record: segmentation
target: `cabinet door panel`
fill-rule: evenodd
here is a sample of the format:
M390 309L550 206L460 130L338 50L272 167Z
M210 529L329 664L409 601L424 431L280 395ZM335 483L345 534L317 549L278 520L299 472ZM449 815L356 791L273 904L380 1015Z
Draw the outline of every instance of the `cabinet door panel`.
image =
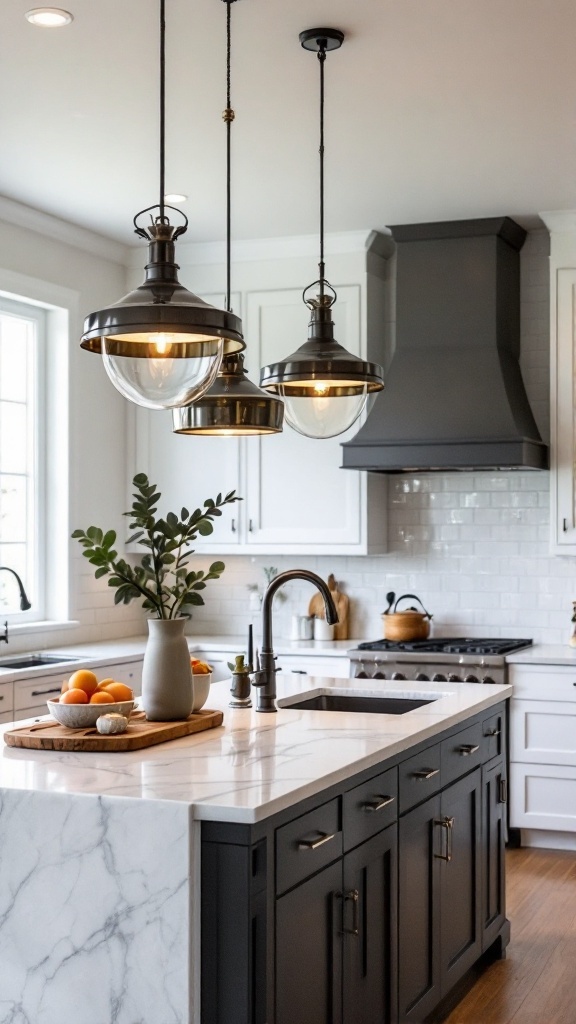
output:
M397 875L397 826L394 824L344 857L344 893L358 893L358 903L354 920L353 903L347 899L344 909L346 931L344 935L343 1014L344 1024L393 1024L397 1019L397 977L396 956L397 902L396 897ZM352 933L356 923L358 934Z
M441 863L437 856L440 851L440 835L435 822L440 816L440 795L431 798L401 818L399 824L399 899L398 904L399 926L399 1020L420 1023L440 1000L440 898L439 875Z
M342 1024L342 968L341 901L336 894L341 892L342 866L339 860L276 901L276 1024Z
M441 941L442 957L441 990L443 997L475 961L481 953L481 919L480 915L481 869L481 769L477 769L472 773L442 792L441 818L453 821L452 827L447 831L445 849L452 859L441 861Z
M576 520L574 459L576 446L576 435L573 404L573 386L576 346L576 269L563 267L557 271L556 281L552 285L552 295L557 288L556 303L550 304L557 314L556 337L552 346L551 401L551 448L552 462L551 485L551 543L553 554L573 554L576 550Z
M251 482L249 517L251 521L250 546L256 549L261 545L288 553L294 551L314 553L337 546L342 553L358 553L358 546L366 543L361 508L365 500L365 474L341 470L340 444L357 431L357 426L334 438L317 441L302 436L286 425L282 434L269 439L255 440L248 450L248 478ZM260 366L285 358L306 340L307 317L300 289L286 289L281 291L254 292L247 295L247 320L253 351L252 362L256 364L258 351ZM338 288L338 341L357 354L360 347L360 290L358 285Z
M576 701L569 702L538 700L534 701L513 699L511 713L511 759L516 762L524 762L535 764L576 765Z
M483 949L487 949L495 939L505 920L505 869L504 860L505 842L504 787L505 779L503 763L500 761L491 767L483 769L482 782L483 787L482 804L483 823L482 856L483 867L482 906Z

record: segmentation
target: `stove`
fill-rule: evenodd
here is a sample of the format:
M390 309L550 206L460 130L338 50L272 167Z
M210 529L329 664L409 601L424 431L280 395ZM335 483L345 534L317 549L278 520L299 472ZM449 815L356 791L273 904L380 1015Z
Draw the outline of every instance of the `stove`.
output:
M434 638L400 642L385 640L362 643L356 649L349 651L351 677L359 678L388 679L412 679L420 681L440 681L482 683L505 683L507 679L506 655L532 645L532 639L500 639L438 637Z

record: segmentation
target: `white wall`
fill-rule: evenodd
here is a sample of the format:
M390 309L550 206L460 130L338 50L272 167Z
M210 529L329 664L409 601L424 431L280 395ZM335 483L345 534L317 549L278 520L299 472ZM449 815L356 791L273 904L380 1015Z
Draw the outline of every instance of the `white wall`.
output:
M332 571L351 600L351 636L376 639L382 635L380 616L388 590L417 593L434 616L434 630L441 635L529 636L540 642L565 643L571 632L571 600L576 597L575 559L549 556L549 474L545 472L507 472L498 473L432 473L389 477L389 554L375 558L297 558L297 565L315 570L325 578ZM521 364L528 395L544 441L549 439L549 239L547 231L531 232L522 251ZM194 612L193 632L244 633L250 618L247 602L247 583L264 581L261 566L294 567L294 560L272 556L255 560L230 556L222 579L209 587L206 607ZM292 583L285 588L290 600L274 609L278 635L289 635L291 613L305 612L312 592L308 585Z
M107 380L99 357L82 351L79 344L84 315L125 294L127 250L122 246L8 200L0 199L0 288L58 305L67 302L71 311L67 354L70 370L68 407L55 410L65 433L68 418L69 451L58 451L58 466L50 471L69 475L68 495L56 509L60 532L66 537L76 528L94 525L121 530L121 513L126 507L125 432L126 404ZM78 625L58 631L50 628L37 634L20 636L12 630L9 651L108 638L142 631L142 616L136 604L120 609L112 607L113 594L104 581L97 581L77 542L69 540L67 547L70 563L68 569L71 588L68 616Z

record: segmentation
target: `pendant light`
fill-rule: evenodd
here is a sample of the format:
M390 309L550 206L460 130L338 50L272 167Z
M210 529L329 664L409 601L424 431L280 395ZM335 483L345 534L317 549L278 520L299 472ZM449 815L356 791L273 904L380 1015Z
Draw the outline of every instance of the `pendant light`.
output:
M86 316L81 348L102 354L105 369L111 381L124 397L141 406L152 409L174 408L192 401L204 393L216 377L224 353L241 351L245 346L241 332L241 321L229 310L218 310L179 284L175 259L175 241L187 230L188 220L179 210L185 224L173 227L166 212L165 192L165 0L160 0L160 200L158 204L141 211L134 218L135 233L149 242L149 255L144 283L116 303ZM150 223L145 227L138 225L138 218L150 213Z
M337 29L307 29L299 35L301 45L306 49L317 53L320 70L320 243L319 278L304 290L302 299L311 312L307 342L283 360L264 367L261 371L260 383L262 387L282 396L285 401L285 420L293 429L306 436L321 439L335 436L347 430L358 418L366 406L369 396L384 388L382 366L354 356L335 340L332 308L338 296L325 277L324 244L324 69L327 51L340 48L345 34Z
M175 433L222 436L257 435L279 433L282 429L284 410L282 401L253 384L246 375L243 354L238 352L224 356L218 375L209 389L195 403L173 410L173 429ZM227 83L227 105L222 115L226 125L227 152L226 295L226 309L231 313L231 126L236 114L231 106L231 4L236 0L224 0L227 6L227 50L226 61Z

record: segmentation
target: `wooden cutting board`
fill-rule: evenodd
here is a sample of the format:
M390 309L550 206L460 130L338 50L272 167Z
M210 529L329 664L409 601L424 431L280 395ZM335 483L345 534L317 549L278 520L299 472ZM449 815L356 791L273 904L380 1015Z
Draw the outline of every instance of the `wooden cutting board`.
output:
M330 574L327 582L339 616L339 622L335 625L334 640L344 640L348 639L349 597L338 590L334 575ZM326 619L324 600L320 593L316 592L311 598L309 603L308 614L317 618Z
M83 729L71 729L61 725L55 721L44 722L11 730L4 733L4 740L9 746L41 750L51 750L81 752L123 752L136 750L220 726L223 720L222 711L201 710L186 719L172 722L148 722L143 711L132 713L127 731L116 735L100 735L95 727Z

